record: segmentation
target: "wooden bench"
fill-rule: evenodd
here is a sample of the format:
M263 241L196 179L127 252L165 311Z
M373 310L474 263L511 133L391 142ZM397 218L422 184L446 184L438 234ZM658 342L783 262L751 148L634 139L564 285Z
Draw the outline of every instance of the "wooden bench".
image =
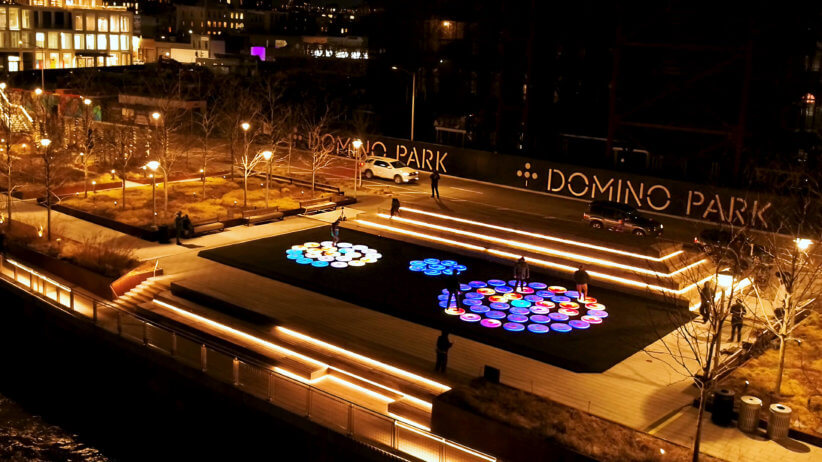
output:
M226 225L222 222L215 219L211 220L197 223L192 225L192 231L190 237L194 237L201 236L208 233L213 232L219 232L224 230Z
M247 226L258 223L262 223L282 219L284 215L283 213L279 211L279 207L269 207L271 208L266 208L246 210L242 212L242 218Z
M319 198L317 199L309 199L311 200L300 201L300 208L304 209L304 214L315 213L326 211L330 211L336 209L337 204L327 198Z

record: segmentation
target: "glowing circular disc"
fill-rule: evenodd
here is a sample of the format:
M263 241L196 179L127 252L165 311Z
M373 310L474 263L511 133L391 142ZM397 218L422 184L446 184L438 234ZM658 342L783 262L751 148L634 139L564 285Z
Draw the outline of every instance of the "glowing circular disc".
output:
M510 302L511 306L521 308L528 308L531 306L531 302L529 302L525 300L513 300Z
M362 257L364 255L359 252L350 252L345 255L353 259L357 259Z
M496 303L504 302L508 299L507 298L503 296L499 295L492 295L490 296L489 297L489 301L492 302L498 302Z
M485 313L485 317L492 319L503 319L507 316L505 312L500 311L496 311L492 310Z
M542 315L547 314L551 311L549 309L544 307L538 306L532 306L530 309L531 312L537 315Z
M353 244L347 242L337 243L337 247L342 248L352 248L353 246Z
M579 307L578 303L572 302L559 302L559 306L560 308L573 309L578 309Z
M467 284L473 288L480 288L488 286L486 285L488 284L482 281L472 281Z
M446 314L451 315L461 315L465 314L465 310L461 308L451 307L448 308L444 310Z
M551 329L557 332L566 333L571 331L572 329L568 324L560 323L553 323L549 325Z
M296 260L304 257L302 255L301 253L299 254L289 254L287 255L287 259Z
M587 329L591 326L588 322L580 320L573 320L568 323L572 328L584 330L582 329Z
M547 284L540 282L532 282L528 284L529 287L536 290L541 290L546 288Z
M579 292L571 290L564 292L565 297L566 296L572 298L578 298L579 296Z
M560 313L570 317L574 317L579 315L579 311L574 309L566 308L561 308L557 311Z
M507 317L508 321L518 323L524 323L528 321L528 317L527 317L523 315L512 314Z
M438 295L438 297L437 297L439 301L444 301L448 299L449 295L445 294L440 294L442 295Z
M409 269L411 271L417 272L421 272L426 270L426 267L414 266L410 266Z
M475 313L485 313L491 310L487 307L483 305L478 305L474 306L470 306L469 310Z
M509 300L519 300L523 298L524 297L520 294L512 292L505 294L505 297Z
M318 260L328 262L334 261L336 257L332 256L323 255L323 256L318 257Z
M566 290L566 288L561 286L551 286L547 289L551 292L555 294L561 294L565 292Z
M474 313L465 313L461 315L460 314L460 319L467 322L477 322L481 320L483 318L479 315Z
M524 298L524 300L528 301L533 303L542 301L544 300L543 297L542 297L535 295L526 295Z
M428 268L432 270L442 271L442 270L446 269L446 267L442 265L436 264L432 265L428 265Z
M530 315L530 320L535 323L546 324L550 322L550 318L548 316L542 315L532 315L531 317Z
M313 261L311 264L312 266L317 267L325 267L329 265L329 263L325 261Z
M325 240L327 241L323 241L319 244L323 247L333 247L333 242L329 240Z
M377 260L383 257L384 256L380 253L369 253L368 258L372 258L376 260Z
M484 319L479 323L483 326L489 328L497 328L501 326L502 324L499 320L493 319Z
M369 248L362 252L369 254L373 253L377 253L379 252L375 249L373 249Z
M506 283L505 281L498 279L490 279L492 280L488 280L488 284L493 287L496 287L505 285Z
M424 274L430 276L436 276L441 275L441 271L435 270L430 270L430 269L424 271Z
M588 304L597 303L597 299L592 297L587 297L580 301L586 304Z
M456 271L461 272L465 271L467 270L467 266L458 264L453 267Z
M566 302L570 301L570 298L565 296L555 296L551 298L551 300L558 303L561 302Z
M505 294L513 292L513 288L509 286L505 285L501 286L498 286L494 289L499 293Z
M493 289L489 288L479 288L475 291L478 293L484 295L493 295L497 292Z
M513 322L508 322L503 325L504 330L515 332L523 331L525 328L522 324Z
M589 303L585 305L586 308L590 310L597 310L604 311L606 310L606 306L602 304L596 303Z
M515 290L521 294L532 294L535 292L534 289L533 289L529 287L521 287Z
M440 262L440 260L438 259L432 258L428 258L423 260L424 262L425 263L429 265L434 264L439 264Z
M331 262L330 265L335 268L344 268L348 267L348 262L336 261L335 262Z
M335 258L338 262L347 262L352 260L352 258L351 257L344 255L342 255Z
M463 299L463 304L467 306L473 306L482 305L482 300L478 299Z
M550 291L546 290L538 290L534 295L539 296L545 298L550 298L554 296L554 293Z
M307 242L303 245L308 248L313 248L320 247L320 243L316 242Z
M464 294L465 298L470 299L481 299L485 297L481 294L474 292L468 292Z
M467 292L472 290L473 289L470 285L466 284L460 284L460 290L464 292Z
M366 263L374 263L378 260L376 258L372 257L364 257L360 260Z
M312 263L313 260L309 258L299 258L295 261L299 264L308 264Z
M525 308L521 308L515 307L510 309L510 313L520 315L527 315L531 313L529 309Z
M358 251L364 251L369 248L368 246L359 244L361 245L355 245L351 248Z
M553 321L563 322L569 320L569 316L562 313L561 313L555 312L557 313L552 313L548 314L548 317Z
M587 310L587 315L599 317L599 318L603 319L608 317L608 313L607 311L597 310Z
M539 302L535 302L535 305L541 307L550 309L555 308L556 305L553 302L549 301L541 301Z
M549 332L549 327L544 325L538 324L529 324L527 328L530 332L538 334L544 334Z
M439 263L442 265L448 267L452 267L458 264L457 263L457 262L453 260L443 260Z
M421 260L413 260L409 262L409 265L414 266L420 266L424 267L428 265Z
M449 308L449 305L447 305L448 300L443 300L438 303L440 307L445 308ZM450 307L456 307L456 302L455 302L452 297L452 300L450 304Z
M581 320L593 325L602 323L602 319L598 317L589 315L581 316Z
M494 302L489 304L490 308L494 309L495 310L507 310L510 308L509 304L500 302Z

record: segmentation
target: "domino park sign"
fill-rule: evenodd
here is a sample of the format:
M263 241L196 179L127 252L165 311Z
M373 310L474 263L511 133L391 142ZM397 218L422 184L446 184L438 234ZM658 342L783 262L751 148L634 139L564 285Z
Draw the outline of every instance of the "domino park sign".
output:
M385 156L402 160L411 167L424 171L437 171L444 174L584 200L610 200L630 205L642 210L737 226L771 230L778 226L777 205L780 201L778 197L740 190L734 190L609 170L583 167L523 157L386 137L375 137L363 140L361 155ZM349 157L356 152L351 144L354 138L326 133L322 138L324 148Z

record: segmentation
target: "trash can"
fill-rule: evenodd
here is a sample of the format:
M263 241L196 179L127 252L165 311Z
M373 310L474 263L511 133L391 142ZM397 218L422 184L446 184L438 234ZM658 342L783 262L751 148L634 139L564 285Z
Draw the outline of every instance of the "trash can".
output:
M761 399L753 396L746 396L741 396L738 423L738 427L741 431L749 433L755 432L758 427L762 403Z
M785 405L778 403L770 405L769 412L769 417L767 431L768 437L773 440L778 440L787 437L789 429L791 412L792 412L791 408Z
M715 424L721 426L730 426L732 422L734 399L735 394L732 390L726 389L721 389L714 393L713 407L711 420Z
M158 242L164 244L170 243L169 236L169 225L160 225L157 230Z

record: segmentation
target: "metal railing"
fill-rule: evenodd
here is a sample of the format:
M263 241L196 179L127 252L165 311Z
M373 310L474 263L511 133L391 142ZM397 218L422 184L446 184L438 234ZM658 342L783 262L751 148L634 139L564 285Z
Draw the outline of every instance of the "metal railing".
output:
M229 384L246 393L337 432L380 448L390 448L430 462L464 462L497 461L495 458L384 415L377 413L357 404L314 387L305 380L278 372L272 367L199 337L158 324L85 292L61 283L41 272L10 258L0 255L0 281L23 290L54 307L93 324L98 327L157 353L166 355L189 367L196 368L218 381Z

